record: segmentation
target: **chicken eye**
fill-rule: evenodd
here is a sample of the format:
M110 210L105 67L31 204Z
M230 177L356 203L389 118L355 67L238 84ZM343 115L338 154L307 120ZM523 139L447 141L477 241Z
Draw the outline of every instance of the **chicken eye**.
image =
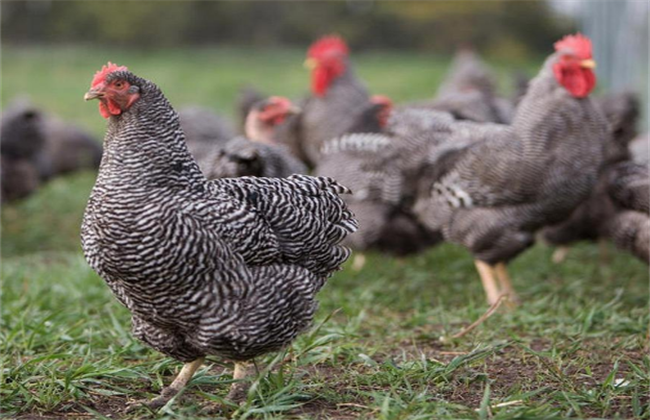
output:
M118 81L115 83L115 87L119 89L121 89L124 85L124 83L120 81Z

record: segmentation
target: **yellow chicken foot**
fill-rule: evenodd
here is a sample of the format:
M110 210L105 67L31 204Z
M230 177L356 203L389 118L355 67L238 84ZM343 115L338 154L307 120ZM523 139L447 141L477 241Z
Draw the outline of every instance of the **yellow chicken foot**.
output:
M479 260L475 260L475 264L483 285L486 294L487 300L489 305L494 305L499 299L500 294L498 288L495 278L495 269L491 266L484 262Z
M173 397L177 395L179 391L185 387L189 382L198 368L204 363L204 357L201 357L192 362L184 364L184 365L179 374L169 386L164 388L159 396L150 401L145 400L132 403L127 406L127 412L132 411L140 406L144 405L155 411L167 404Z
M251 365L244 362L236 362L234 366L233 378L236 382L232 384L229 392L226 398L235 403L241 403L246 400L250 384L246 379L250 375Z
M366 259L365 255L360 253L356 253L353 260L352 269L357 272L361 270L365 265L366 261Z
M569 252L570 248L566 246L559 246L553 253L552 258L552 262L556 264L558 264L563 263L566 258Z
M518 296L512 285L509 274L506 267L505 263L500 262L495 266L495 270L497 278L500 288L500 294L507 296L506 304L512 306L516 306L520 301Z

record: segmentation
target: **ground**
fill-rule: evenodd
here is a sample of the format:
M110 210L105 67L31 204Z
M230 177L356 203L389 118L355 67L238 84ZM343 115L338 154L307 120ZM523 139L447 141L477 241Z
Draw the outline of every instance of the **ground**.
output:
M648 268L632 257L607 246L605 254L593 243L574 246L564 264L551 264L552 248L539 244L512 263L509 269L524 304L514 310L502 306L494 316L460 339L450 338L488 309L470 255L460 247L444 245L403 260L370 253L365 269L355 273L349 264L329 281L318 297L321 303L314 329L284 352L260 359L252 393L242 407L224 402L232 366L211 358L184 393L158 413L124 413L127 402L155 396L180 368L180 364L146 348L131 336L129 315L84 261L79 244L79 223L95 174L83 173L54 180L28 200L2 207L2 295L0 339L0 416L22 419L99 418L156 418L343 419L441 419L588 418L650 418L648 391L650 383L648 348ZM174 104L197 102L227 111L238 87L248 80L269 92L297 96L307 82L298 51L259 52L255 54L231 49L158 51L147 54L79 48L21 49L4 48L3 53L2 104L19 92L28 92L37 103L101 136L104 125L95 105L81 100L94 71L110 58L159 83ZM417 99L434 92L447 59L403 54L370 53L354 59L372 90L402 100Z

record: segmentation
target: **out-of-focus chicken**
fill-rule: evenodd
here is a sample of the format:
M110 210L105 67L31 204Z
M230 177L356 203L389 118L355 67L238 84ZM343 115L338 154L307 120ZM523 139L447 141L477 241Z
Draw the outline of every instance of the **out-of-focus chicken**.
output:
M293 174L307 174L307 168L302 162L293 156L285 145L282 139L278 137L279 132L278 127L282 126L286 119L298 113L299 109L291 104L287 98L274 96L257 102L249 110L245 125L245 131L246 137L239 136L232 139L198 162L203 172L208 179L243 176L287 177Z
M354 129L359 132L372 132L374 127L360 127L360 121L364 120L368 109L378 105L370 101L370 96L365 86L356 76L349 59L349 49L343 40L336 36L326 36L313 43L309 48L305 64L311 71L311 95L300 105L303 111L299 119L296 137L302 158L309 166L315 166L318 162L323 142L330 140Z
M608 123L587 97L596 84L590 39L581 35L566 37L555 44L556 52L547 59L519 106L511 126L492 126L458 121L440 132L449 148L432 146L424 162L425 171L421 175L418 197L414 210L421 222L430 230L442 232L446 240L463 245L473 253L490 304L495 304L503 294L515 298L505 264L533 244L535 230L567 218L576 207L588 197L594 187L603 158L603 146Z
M497 96L495 79L490 70L477 53L471 49L465 48L458 51L446 76L439 88L434 99L414 104L413 106L433 109L451 114L456 120L465 120L477 122L510 123L514 114L514 108L510 100Z
M568 246L572 243L585 240L592 241L606 238L602 235L610 235L603 228L619 212L611 201L607 191L611 176L615 166L632 158L629 147L630 143L636 134L636 129L639 113L639 102L635 95L628 93L603 95L593 102L600 108L609 123L609 132L604 145L604 161L598 183L589 198L574 211L569 218L556 225L546 227L542 232L544 240L551 245L558 247L553 255L553 262L560 263L568 254Z

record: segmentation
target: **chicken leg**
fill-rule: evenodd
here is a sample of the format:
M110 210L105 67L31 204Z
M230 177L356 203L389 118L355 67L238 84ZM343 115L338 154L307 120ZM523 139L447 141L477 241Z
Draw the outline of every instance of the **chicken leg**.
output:
M487 298L489 305L494 305L499 300L500 295L496 280L496 273L494 268L490 265L484 262L479 260L475 260L475 264L483 285Z
M514 289L511 283L510 277L506 267L505 263L501 262L496 264L495 269L497 279L499 283L501 295L505 295L509 298L505 303L512 305L516 305L520 302L517 294Z
M353 260L352 269L356 272L360 271L365 265L366 261L366 258L364 254L360 253L356 253Z
M567 256L569 252L570 248L567 246L560 246L555 249L555 250L552 255L552 259L553 263L558 264L559 264L563 263Z
M247 381L243 381L250 375L250 364L243 362L236 362L234 366L233 378L236 382L232 383L230 390L226 398L235 403L241 403L246 399L250 385Z
M196 371L204 362L204 357L200 357L192 362L186 363L181 370L181 371L170 385L164 388L159 396L150 401L141 401L131 404L127 407L127 412L132 410L142 405L146 406L153 410L156 410L162 407L170 401L182 389L187 385Z

